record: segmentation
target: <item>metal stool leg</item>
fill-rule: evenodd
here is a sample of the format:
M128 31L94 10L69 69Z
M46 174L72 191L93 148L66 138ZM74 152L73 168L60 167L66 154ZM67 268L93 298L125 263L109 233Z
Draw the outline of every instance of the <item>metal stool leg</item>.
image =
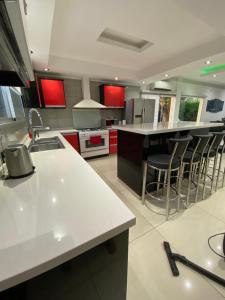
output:
M160 184L161 176L161 170L159 170L158 173L157 186L157 194L159 191Z
M188 187L186 201L186 208L188 208L189 204L190 193L191 187L191 182L193 169L193 165L194 164L190 163L189 175L188 180Z
M169 169L168 174L167 183L166 198L166 220L167 222L169 217L170 203L170 182L171 172Z
M206 182L207 173L209 164L209 160L208 156L205 160L204 164L205 164L204 170L204 174L203 187L202 199L204 200L205 196Z
M216 184L215 191L217 191L218 187L218 183L220 175L222 162L222 155L221 153L219 163L218 172L216 180Z
M213 190L214 178L216 170L217 164L218 152L214 158L213 170L212 174L211 187L211 194Z
M144 162L143 173L143 177L142 192L142 203L144 206L145 202L145 195L146 185L147 173L147 169L148 167L147 162Z
M195 201L197 204L199 190L200 180L201 174L202 160L201 158L201 160L198 167L199 169L199 171L197 177L197 187L195 197Z
M178 171L178 186L177 191L178 195L177 202L177 210L179 213L180 209L180 205L181 191L181 186L183 175L183 166L181 165L180 169Z

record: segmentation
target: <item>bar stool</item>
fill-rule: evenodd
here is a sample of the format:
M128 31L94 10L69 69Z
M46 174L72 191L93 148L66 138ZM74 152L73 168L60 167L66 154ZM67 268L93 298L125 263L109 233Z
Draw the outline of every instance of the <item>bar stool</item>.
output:
M222 163L223 153L224 155L225 149L225 136L223 140L223 145L220 145L218 150L218 154L220 154L220 157L218 170L216 182L216 186L215 190L217 191L218 187L218 183L221 171ZM222 171L223 175L222 182L222 187L224 187L225 171L225 167L223 173Z
M176 177L176 198L173 200L177 199L177 209L179 212L180 196L180 189L181 173L181 169L183 158L189 143L192 139L191 135L183 138L172 138L168 139L168 146L169 154L160 154L152 155L148 156L147 160L144 164L143 175L142 198L142 204L145 205L145 193L147 192L148 195L154 199L163 200L154 196L147 191L147 187L153 184L157 186L157 193L159 190L159 186L163 185L163 191L166 186L166 220L168 220L170 211L170 200L171 178ZM148 171L148 169L152 169L158 172L158 177L157 181L151 182L146 186L146 182ZM163 172L164 178L163 183L161 181L161 175ZM172 176L172 172L176 172L177 174L176 176Z
M183 180L185 177L185 173L188 173L188 184L186 198L186 207L190 206L189 205L189 202L191 190L191 184L194 184L196 193L195 194L195 202L197 202L200 180L200 171L202 167L203 157L203 153L204 153L209 142L212 136L213 135L209 134L207 135L197 135L193 136L193 139L189 145L189 146L184 156L182 164L182 174ZM195 177L197 174L197 182L195 182Z
M203 188L202 199L206 198L205 197L206 181L206 177L208 177L210 179L211 183L211 194L213 189L214 179L215 175L217 166L218 155L218 151L221 143L225 135L225 132L223 131L221 132L212 132L213 137L212 135L211 141L210 141L208 146L203 154L204 162L202 171L203 177ZM209 164L211 159L213 159L212 175L210 175L208 174L209 168Z

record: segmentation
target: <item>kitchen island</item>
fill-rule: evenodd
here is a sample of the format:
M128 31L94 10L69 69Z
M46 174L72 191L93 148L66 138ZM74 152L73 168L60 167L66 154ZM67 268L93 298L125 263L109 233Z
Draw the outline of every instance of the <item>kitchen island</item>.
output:
M135 217L132 213L79 154L63 137L60 131L51 131L42 134L41 137L50 138L57 135L65 147L64 149L51 150L32 153L32 159L35 166L35 173L25 178L1 181L0 240L0 299L26 300L45 299L63 300L72 299L107 299L110 292L110 299L126 299L127 266L128 248L128 236L129 228L135 224Z
M212 130L217 131L223 130L224 124L219 123L197 122L184 122L162 123L164 122L155 124L151 123L125 125L119 126L114 126L114 128L118 130L118 153L117 176L124 182L134 191L140 196L142 192L143 166L143 162L149 154L166 153L167 149L167 139L173 137L185 136L189 134L205 134ZM151 182L154 178L154 174L151 174L150 178L147 179Z

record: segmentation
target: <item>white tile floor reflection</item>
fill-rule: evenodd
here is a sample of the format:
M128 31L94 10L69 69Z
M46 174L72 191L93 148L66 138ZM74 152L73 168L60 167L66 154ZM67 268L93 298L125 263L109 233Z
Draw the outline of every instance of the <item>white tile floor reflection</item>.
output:
M133 212L136 216L137 220L137 224L130 231L129 261L128 278L128 300L142 300L197 299L212 300L225 299L225 289L191 270L178 263L180 273L180 277L172 277L170 269L162 245L163 240L169 241L173 249L198 264L224 278L225 278L225 261L216 256L208 247L207 240L210 235L221 232L225 232L225 189L220 189L215 193L207 198L207 200L201 201L187 209L171 217L169 221L165 222L164 217L156 214L141 204L140 199L122 182L117 177L116 166L116 156L112 156L91 160L88 162L121 199Z

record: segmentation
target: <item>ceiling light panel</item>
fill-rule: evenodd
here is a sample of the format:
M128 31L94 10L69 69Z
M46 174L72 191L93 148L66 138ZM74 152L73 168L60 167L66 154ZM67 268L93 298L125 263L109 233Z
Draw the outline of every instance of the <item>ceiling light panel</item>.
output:
M98 41L104 43L115 46L131 50L137 52L141 52L153 45L153 43L146 40L145 40L138 38L119 32L115 31L111 29L105 29L100 35L98 39Z
M209 66L202 68L201 73L203 75L207 75L218 72L222 72L225 71L225 64L219 64L217 65Z

